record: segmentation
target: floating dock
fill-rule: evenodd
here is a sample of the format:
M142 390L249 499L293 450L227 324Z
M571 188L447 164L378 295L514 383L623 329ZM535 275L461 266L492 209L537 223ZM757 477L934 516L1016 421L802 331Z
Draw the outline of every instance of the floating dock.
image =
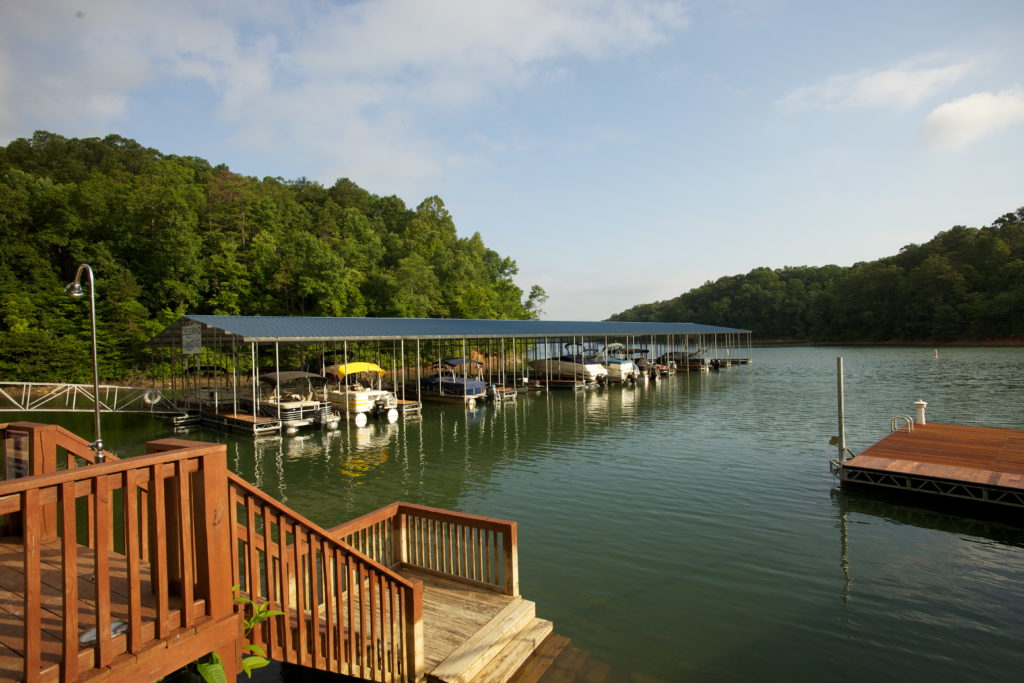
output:
M516 400L518 393L517 389L513 388L499 387L495 387L494 394L492 400L497 403L501 403L507 401Z
M420 415L422 407L422 402L412 400L398 399L397 403L399 412L402 416L413 415Z
M1024 430L962 426L930 423L916 424L911 423L892 433L860 454L833 468L843 485L877 487L922 493L1024 509Z
M277 433L281 431L281 421L275 418L260 416L254 416L250 414L226 410L214 411L205 410L200 412L200 421L205 424L226 428L230 430L246 432L256 435L271 433Z
M535 380L536 384L542 388L555 389L581 390L587 387L588 383L581 379L551 379L539 378Z

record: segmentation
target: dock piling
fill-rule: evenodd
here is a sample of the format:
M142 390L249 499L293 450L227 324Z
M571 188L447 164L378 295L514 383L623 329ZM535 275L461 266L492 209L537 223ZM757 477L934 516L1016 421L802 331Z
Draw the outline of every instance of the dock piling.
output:
M838 416L838 436L837 441L838 455L837 459L840 464L844 462L847 449L845 435L845 410L844 387L844 366L842 357L837 357L837 394Z

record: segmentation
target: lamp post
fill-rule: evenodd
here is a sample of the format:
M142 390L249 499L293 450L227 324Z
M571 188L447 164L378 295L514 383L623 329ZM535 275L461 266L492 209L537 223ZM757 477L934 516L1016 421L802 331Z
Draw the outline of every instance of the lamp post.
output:
M90 301L90 312L93 376L94 400L94 423L95 441L89 445L95 451L95 463L105 462L105 456L101 436L100 410L98 372L97 340L95 306L95 289L93 269L87 264L80 264L76 272L73 282L66 286L65 290L70 296L79 297L85 295L80 282L83 271L88 273Z

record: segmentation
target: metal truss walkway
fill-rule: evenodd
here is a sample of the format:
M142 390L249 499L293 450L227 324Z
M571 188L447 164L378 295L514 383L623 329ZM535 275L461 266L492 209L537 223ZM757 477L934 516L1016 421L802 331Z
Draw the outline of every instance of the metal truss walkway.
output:
M31 382L0 382L0 411L13 412L47 411L52 412L92 412L95 408L94 387L90 384L35 383ZM174 406L159 389L143 387L100 385L98 399L101 412L128 412L154 414L181 414L182 410Z

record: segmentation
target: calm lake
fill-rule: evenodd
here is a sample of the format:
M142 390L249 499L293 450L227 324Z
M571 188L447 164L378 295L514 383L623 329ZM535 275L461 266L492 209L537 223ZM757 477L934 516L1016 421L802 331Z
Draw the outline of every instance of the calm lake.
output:
M521 591L560 632L613 668L614 681L699 681L1020 680L1024 666L1024 528L838 490L828 468L836 426L835 358L845 357L848 446L859 453L887 433L891 416L912 413L915 400L927 400L929 421L1024 429L1024 348L942 348L935 359L931 348L755 347L754 364L708 374L684 373L655 384L521 396L517 402L467 412L458 407L426 405L421 419L263 441L195 428L187 438L228 443L229 467L323 526L334 525L397 499L519 521ZM169 428L145 416L104 415L104 442L121 456L141 453L143 441L172 434ZM91 439L91 415L32 414L26 419L59 421Z

